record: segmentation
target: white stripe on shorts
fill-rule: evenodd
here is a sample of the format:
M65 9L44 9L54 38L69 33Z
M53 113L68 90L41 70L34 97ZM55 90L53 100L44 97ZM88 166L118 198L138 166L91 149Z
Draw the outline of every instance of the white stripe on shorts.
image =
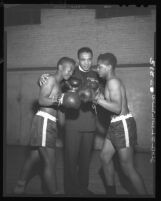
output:
M45 147L46 145L46 137L47 123L48 119L50 119L52 121L56 122L56 117L55 117L48 113L43 111L39 111L35 114L43 117L44 117L43 127L42 134L42 146Z
M129 132L128 131L126 119L122 119L124 129L125 135L125 139L126 147L129 147Z
M44 117L43 127L42 136L42 146L45 147L46 145L46 136L47 122L48 118Z

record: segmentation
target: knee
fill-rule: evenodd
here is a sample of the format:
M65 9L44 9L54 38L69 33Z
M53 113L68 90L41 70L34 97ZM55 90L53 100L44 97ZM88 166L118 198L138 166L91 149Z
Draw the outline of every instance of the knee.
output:
M111 159L111 155L109 153L105 152L101 152L100 154L100 158L102 162L108 164Z
M52 177L53 173L54 175L56 170L55 166L50 165L52 164L46 164L44 168L45 174L49 176L50 177Z
M44 164L47 169L54 169L56 165L56 164L55 160L53 160L46 158L45 163L46 164Z

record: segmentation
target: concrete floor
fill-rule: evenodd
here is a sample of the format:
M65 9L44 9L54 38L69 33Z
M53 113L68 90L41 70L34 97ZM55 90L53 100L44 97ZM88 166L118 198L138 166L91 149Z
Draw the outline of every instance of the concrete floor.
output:
M22 146L14 146L8 145L5 150L4 155L4 181L3 192L4 196L11 196L16 197L12 193L14 187L18 178L20 170L23 164L25 149L26 151L26 147ZM136 152L135 157L135 161L136 167L138 171L141 175L145 183L149 196L150 197L155 197L155 172L154 163L150 162L151 157L151 153L142 153ZM105 190L101 179L97 173L100 167L99 150L94 150L91 161L90 170L90 176L89 189L101 197L105 194ZM128 192L127 188L130 185L127 183L125 178L120 171L117 171L115 176L116 188L117 192L120 197L132 197L132 195ZM40 178L37 174L36 176L32 178L28 185L26 189L26 196L42 196L41 187L41 182ZM63 165L62 148L57 148L57 168L58 188L60 193L62 194L64 193L63 184ZM117 164L115 168L120 169Z

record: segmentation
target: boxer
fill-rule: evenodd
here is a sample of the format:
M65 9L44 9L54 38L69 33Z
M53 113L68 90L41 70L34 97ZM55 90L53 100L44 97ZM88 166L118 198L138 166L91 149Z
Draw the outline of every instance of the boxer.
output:
M106 180L106 191L108 195L115 195L116 191L114 181L114 170L113 163L112 159L115 152L118 152L119 159L124 172L131 182L135 189L137 194L144 195L147 193L143 182L141 177L137 171L134 166L133 156L134 148L137 142L136 133L136 124L135 120L128 107L128 102L126 94L126 90L124 85L122 81L116 76L115 72L115 68L117 64L117 58L111 53L105 53L99 55L97 60L98 66L98 73L100 77L105 79L106 83L104 93L98 93L94 98L94 102L106 110L112 112L111 121L103 147L100 155L102 162L104 173Z
M46 83L40 86L39 96L38 100L40 108L34 116L31 128L31 133L29 145L31 148L30 154L28 156L21 171L20 177L14 190L14 194L20 194L25 193L25 189L30 172L35 163L40 160L43 165L43 170L42 175L43 173L44 182L46 186L48 194L57 194L56 169L56 157L55 153L56 149L57 127L57 123L59 124L59 121L57 122L57 119L64 117L59 109L60 105L64 105L67 107L79 107L79 102L78 96L70 96L70 94L65 94L61 92L60 84L62 80L68 80L72 75L74 71L75 67L75 62L72 58L64 57L58 61L57 65L57 69L55 74L50 75Z

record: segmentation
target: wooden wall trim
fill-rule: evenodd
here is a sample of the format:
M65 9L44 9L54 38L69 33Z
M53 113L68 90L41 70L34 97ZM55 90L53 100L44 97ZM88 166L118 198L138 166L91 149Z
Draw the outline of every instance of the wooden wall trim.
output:
M25 67L21 68L8 68L7 70L8 72L15 71L21 71L19 72L24 71L42 71L40 70L44 71L49 70L53 71L51 70L56 70L56 67ZM118 63L117 68L123 68L138 67L149 67L152 65L149 63L142 63L140 64L119 64Z

